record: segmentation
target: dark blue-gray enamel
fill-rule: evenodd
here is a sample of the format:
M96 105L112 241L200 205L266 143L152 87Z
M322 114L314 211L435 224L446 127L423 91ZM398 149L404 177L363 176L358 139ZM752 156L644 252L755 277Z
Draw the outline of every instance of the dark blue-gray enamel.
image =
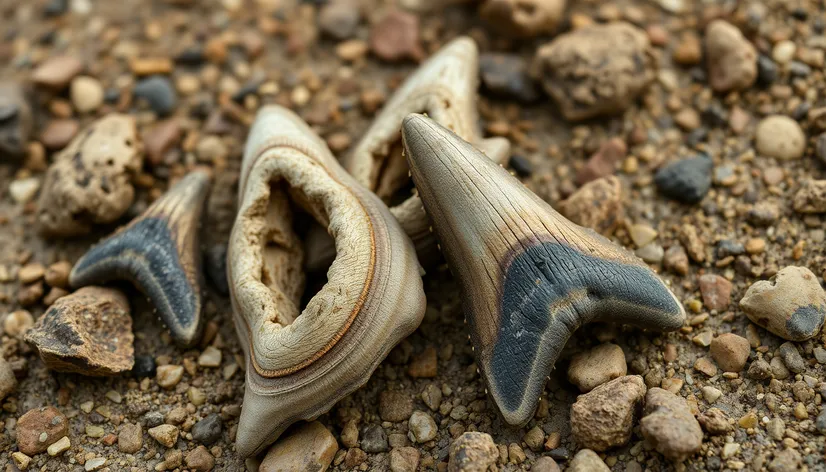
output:
M580 325L593 320L602 320L633 324L641 327L666 330L679 328L682 324L682 309L661 281L648 268L592 257L564 244L545 242L530 246L515 257L508 267L503 280L499 330L490 360L488 373L495 384L501 406L510 411L517 410L526 396L540 395L544 381L538 387L529 385L534 376L531 369L537 360L551 364L538 367L549 371L569 337Z
M796 309L786 323L786 329L793 337L793 339L807 339L815 335L823 324L826 316L826 307L811 304L806 306L801 306Z

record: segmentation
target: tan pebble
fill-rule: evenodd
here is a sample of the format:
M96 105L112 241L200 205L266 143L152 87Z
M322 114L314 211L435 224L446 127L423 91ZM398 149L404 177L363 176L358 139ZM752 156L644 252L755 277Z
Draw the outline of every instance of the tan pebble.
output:
M259 472L274 472L284 470L324 470L330 465L338 449L338 445L332 434L318 420L303 425L293 431L290 435L283 437L270 448L260 465ZM364 459L357 461L351 456L349 468L360 464ZM353 447L350 451L357 449Z
M172 425L164 424L151 428L147 431L150 436L164 446L170 448L174 446L177 441L179 434L179 429Z
M172 365L157 366L156 376L156 380L159 386L163 388L170 389L175 387L179 383L182 378L184 370L182 366Z

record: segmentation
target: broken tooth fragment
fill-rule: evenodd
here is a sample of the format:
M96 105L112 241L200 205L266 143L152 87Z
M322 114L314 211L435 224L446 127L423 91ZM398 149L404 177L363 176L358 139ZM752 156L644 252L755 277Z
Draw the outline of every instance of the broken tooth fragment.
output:
M384 204L374 194L357 183L338 163L322 140L292 112L279 106L263 107L249 133L241 172L239 209L228 246L228 271L236 328L247 358L246 392L236 440L239 455L255 455L277 439L286 428L299 420L310 420L329 410L335 402L362 386L391 349L418 326L424 314L425 300L414 247ZM335 243L335 258L328 269L326 284L300 309L304 286L304 245L294 222L308 215L325 228Z
M662 281L639 259L595 233L568 221L506 171L449 130L421 115L410 115L403 123L403 142L415 184L449 265L460 283L468 322L479 366L490 394L509 424L524 424L531 418L548 375L566 342L574 330L585 323L596 320L626 323L649 329L674 330L683 326L685 314L682 306Z
M92 248L76 263L70 275L70 284L75 288L91 285L100 285L110 281L125 280L132 283L147 296L171 332L173 338L181 345L190 346L199 341L201 325L202 293L201 254L199 244L199 226L211 184L211 171L204 169L198 169L191 172L156 201L142 214L125 227Z

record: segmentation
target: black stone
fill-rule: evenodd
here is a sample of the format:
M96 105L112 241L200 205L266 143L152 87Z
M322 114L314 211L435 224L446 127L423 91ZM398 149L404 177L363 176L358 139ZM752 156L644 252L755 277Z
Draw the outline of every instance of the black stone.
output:
M360 443L361 447L365 452L372 453L376 453L385 452L389 450L388 438L383 428L379 425L368 425L363 429Z
M795 7L792 11L791 13L793 18L800 21L806 21L808 18L808 13L805 8L799 7Z
M713 163L710 157L701 154L699 157L681 160L661 168L655 175L655 183L661 193L670 198L684 203L691 204L701 201L711 187Z
M247 96L256 94L261 84L261 80L256 79L249 82L244 85L232 96L232 100L240 104Z
M142 80L135 85L133 92L135 98L142 99L146 101L154 112L161 116L167 116L173 112L177 104L177 98L176 93L169 79L162 76L153 76Z
M194 440L207 446L211 445L220 440L222 433L222 422L220 416L214 412L198 422L192 427L191 432Z
M532 163L528 159L523 156L519 155L512 155L509 160L509 165L515 172L518 176L523 177L528 177L532 174L533 170Z
M714 127L722 127L727 125L728 121L726 110L722 106L717 103L713 103L703 111L702 116L703 121L709 126Z
M757 83L763 87L769 86L777 80L778 74L778 68L774 61L770 57L763 55L758 56L757 66L758 72Z
M206 59L203 50L200 46L195 46L189 48L185 50L175 57L175 62L182 65L195 66L200 65L204 63Z
M205 270L207 277L215 288L223 295L226 296L229 294L229 287L226 274L227 272L226 258L227 252L227 246L224 244L217 244L208 248L205 252Z
M795 109L792 113L792 118L797 121L802 121L807 116L809 111L811 108L811 104L807 102L801 102Z
M493 96L516 99L525 103L530 103L539 99L540 95L535 83L529 76L525 60L519 56L506 54L489 53L480 55L480 74L483 90Z
M134 364L131 372L133 376L140 378L155 377L156 373L156 364L152 355L136 355Z
M557 461L566 461L570 459L570 451L565 447L559 447L549 451L548 455L552 458Z

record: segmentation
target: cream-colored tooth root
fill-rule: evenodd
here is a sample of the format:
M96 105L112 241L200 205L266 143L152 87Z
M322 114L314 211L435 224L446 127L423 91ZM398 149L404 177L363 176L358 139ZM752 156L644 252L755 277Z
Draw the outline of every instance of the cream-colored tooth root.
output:
M339 165L323 141L296 115L283 107L267 106L260 111L250 131L243 159L240 182L239 209L228 247L228 273L235 324L247 361L245 395L236 441L238 453L245 457L260 453L294 422L312 419L327 411L340 399L363 385L392 348L418 326L424 314L425 298L414 246L383 202L376 195L361 185ZM292 211L305 211L324 227L335 243L335 257L327 272L327 282L300 311L304 272L304 248L292 225Z

